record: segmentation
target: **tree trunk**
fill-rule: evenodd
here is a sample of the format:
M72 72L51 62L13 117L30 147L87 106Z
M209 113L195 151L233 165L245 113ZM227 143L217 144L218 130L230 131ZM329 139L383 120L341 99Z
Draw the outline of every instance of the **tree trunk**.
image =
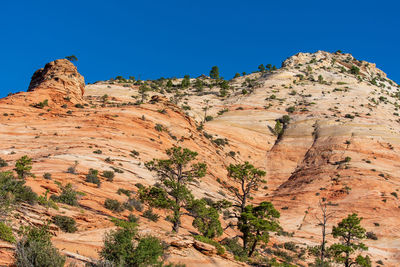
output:
M245 233L243 233L243 249L246 250L247 248L248 235Z
M251 257L253 253L255 250L257 244L257 240L255 240L252 246L250 251L249 252L248 257Z
M175 209L174 212L174 216L173 220L174 218L173 225L173 232L178 233L180 225L180 213L179 209Z
M324 263L325 253L325 246L326 240L325 242L326 234L326 223L324 222L322 229L322 236L321 253L321 262Z

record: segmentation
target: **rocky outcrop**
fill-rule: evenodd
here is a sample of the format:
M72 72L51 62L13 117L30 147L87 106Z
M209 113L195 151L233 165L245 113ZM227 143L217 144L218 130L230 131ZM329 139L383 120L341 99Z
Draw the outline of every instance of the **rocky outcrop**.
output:
M77 69L71 62L66 59L59 59L46 64L45 67L38 70L33 74L28 90L28 92L32 91L43 90L50 90L54 92L58 92L66 98L68 99L72 99L76 101L81 101L83 98L85 85L84 78L77 70Z

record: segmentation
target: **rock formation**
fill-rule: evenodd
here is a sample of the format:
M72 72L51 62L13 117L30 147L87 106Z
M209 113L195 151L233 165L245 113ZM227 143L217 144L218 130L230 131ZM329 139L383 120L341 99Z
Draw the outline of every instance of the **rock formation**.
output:
M69 60L65 59L59 59L46 64L45 67L38 70L33 74L28 90L28 92L32 91L41 90L49 90L58 92L66 98L71 98L77 101L81 101L83 97L85 84L84 79L82 75L78 73L77 69Z
M12 170L16 160L25 154L33 159L33 171L37 178L28 177L27 182L37 194L60 192L57 182L63 184L72 183L76 190L84 193L77 207L60 204L60 210L34 205L23 205L13 214L16 225L31 223L35 224L56 214L62 214L75 218L79 232L67 234L55 228L54 244L73 261L79 264L98 257L105 232L115 228L109 217L127 218L131 211L116 213L104 208L104 199L111 198L123 202L129 198L117 193L120 188L137 192L137 184L152 185L158 180L145 168L143 163L154 158L165 158L165 149L177 144L198 152L200 160L207 162L208 172L199 185L190 185L197 198L206 197L216 200L232 200L233 196L225 187L233 182L227 176L226 165L248 161L267 172L267 185L260 188L254 196L254 202L271 201L281 214L280 222L286 234L272 235L269 247L295 241L296 252L286 250L297 264L307 265L313 258L307 254L298 259L301 250L318 245L321 239L317 216L321 215L317 203L324 198L329 204L329 210L335 213L328 225L329 229L349 213L356 212L363 218L362 226L377 235L377 240L369 239L364 242L371 249L365 252L375 262L379 260L386 266L398 266L400 261L400 202L398 198L400 187L400 155L399 86L373 64L357 60L349 54L319 52L313 53L300 53L284 61L281 69L263 73L255 73L232 79L228 96L221 97L217 86L183 89L177 94L158 81L147 81L153 88L146 103L140 104L134 99L140 99L138 88L132 81L116 80L99 82L85 87L83 79L72 64L65 60L53 61L34 74L28 92L16 94L0 100L0 157L7 161L9 166L0 170ZM133 210L133 214L140 217L140 235L154 234L170 244L166 260L176 263L184 263L188 266L240 266L245 264L234 260L232 254L217 255L211 246L193 240L192 218L184 215L179 235L172 234L165 210L154 210L161 217L157 223L143 217L141 211ZM99 171L116 170L114 181L103 180L100 188L84 181L90 167ZM12 245L0 243L0 264L9 264L12 260ZM277 120L288 114L290 120L278 137L273 130ZM222 220L225 233L217 240L238 235L237 229L228 227L230 220ZM37 108L27 105L45 100L49 101L50 109ZM206 110L213 119L203 123ZM74 103L90 103L90 107L70 105ZM47 172L52 174L52 180L41 178ZM71 166L76 166L76 173L65 172ZM213 83L208 77L202 77L204 83ZM163 125L161 132L154 129L157 124ZM328 245L336 241L329 235ZM171 81L178 86L181 79ZM259 253L269 253L261 248Z

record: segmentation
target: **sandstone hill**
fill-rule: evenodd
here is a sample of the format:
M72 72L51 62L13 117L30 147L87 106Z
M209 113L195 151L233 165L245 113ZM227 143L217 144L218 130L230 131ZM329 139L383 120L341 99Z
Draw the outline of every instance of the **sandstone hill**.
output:
M196 197L207 197L217 200L234 198L227 188L231 181L227 176L226 165L247 161L266 171L267 186L260 188L254 197L254 203L270 200L281 213L280 222L287 235L273 235L270 242L275 248L286 242L295 242L297 252L287 251L294 264L306 266L313 259L308 255L298 258L300 251L319 244L321 237L317 218L320 214L318 203L322 198L330 203L329 208L335 215L328 225L329 229L348 214L354 212L363 217L362 225L378 238L365 240L374 267L379 260L386 266L398 266L400 259L400 202L398 198L400 186L400 122L399 115L400 87L373 64L357 60L349 54L320 52L315 53L300 53L285 60L280 69L243 75L230 80L226 90L210 85L214 81L205 75L190 80L190 86L177 90L167 86L167 79L145 81L148 91L144 93L142 82L121 78L98 82L85 86L84 80L72 63L63 59L52 62L34 73L28 92L18 93L0 100L0 156L10 165L0 170L11 170L16 160L26 154L33 159L33 177L27 178L27 183L39 195L60 193L60 184L71 183L76 190L84 193L77 207L61 204L58 210L37 205L20 205L13 214L15 229L24 224L39 225L58 213L72 217L77 221L78 232L65 234L52 224L54 234L53 243L68 257L68 261L80 265L98 258L98 251L102 248L104 233L115 227L109 217L126 218L131 212L114 213L104 207L104 201L108 198L126 201L127 197L116 193L121 188L137 192L137 184L152 185L158 180L145 168L144 163L152 159L165 157L165 150L175 144L199 152L199 160L207 162L208 172L199 185L193 184L191 188ZM141 212L134 210L134 214L140 217L140 235L153 234L170 244L166 256L166 261L194 266L246 266L228 253L220 256L211 248L199 248L191 236L197 231L191 225L192 217L184 216L180 235L171 233L171 223L166 221L167 211L155 210L161 217L157 223L143 217ZM85 176L91 169L116 171L112 182L102 178L101 187L85 182ZM0 240L0 265L13 262L13 245ZM274 132L276 120L287 114L291 118L279 135ZM221 215L222 225L227 228L221 238L238 236L236 229L228 227L230 220L224 220ZM181 84L183 79L171 79L173 85ZM66 172L72 165L76 169L75 173ZM44 173L51 173L51 179L42 178ZM328 245L335 240L329 235ZM145 104L137 102L143 97Z

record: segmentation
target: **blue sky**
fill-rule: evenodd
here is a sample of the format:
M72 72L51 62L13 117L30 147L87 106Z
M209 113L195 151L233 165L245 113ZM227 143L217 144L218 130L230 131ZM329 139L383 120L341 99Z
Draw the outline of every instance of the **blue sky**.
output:
M237 72L257 70L257 65L270 63L279 66L284 59L298 52L314 52L318 50L335 51L339 49L353 54L356 58L373 62L394 80L400 82L400 58L399 49L400 33L399 4L395 1L306 1L251 1L222 0L186 1L141 1L115 0L111 1L71 0L67 1L16 0L2 2L0 8L1 41L2 61L0 65L0 98L11 92L25 91L34 71L50 61L74 54L80 59L76 64L88 83L108 79L118 75L154 79L161 77L181 77L186 74L196 77L202 74L208 74L211 67L218 64L222 76L230 79Z

